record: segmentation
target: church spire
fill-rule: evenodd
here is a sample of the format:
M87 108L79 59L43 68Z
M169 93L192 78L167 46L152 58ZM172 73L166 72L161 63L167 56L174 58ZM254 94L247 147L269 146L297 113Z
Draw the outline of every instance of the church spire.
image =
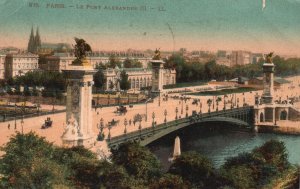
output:
M34 39L34 51L35 53L39 51L38 50L41 46L41 41L39 33L39 28L37 27L35 39L34 37L35 41Z
M34 51L34 47L35 39L34 34L33 27L32 25L31 32L28 44L27 51L33 53Z

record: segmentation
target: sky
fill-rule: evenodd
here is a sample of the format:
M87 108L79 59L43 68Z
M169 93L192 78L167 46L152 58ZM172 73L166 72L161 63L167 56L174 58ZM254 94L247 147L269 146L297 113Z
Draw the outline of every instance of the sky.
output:
M177 50L182 47L188 50L249 50L253 52L268 52L275 51L275 53L300 55L300 0L266 0L266 8L262 11L262 0L125 0L0 0L0 47L10 46L26 48L32 26L39 29L42 41L56 43L60 42L74 44L74 37L84 38L92 46L93 50L102 50L151 49L160 48L164 50Z

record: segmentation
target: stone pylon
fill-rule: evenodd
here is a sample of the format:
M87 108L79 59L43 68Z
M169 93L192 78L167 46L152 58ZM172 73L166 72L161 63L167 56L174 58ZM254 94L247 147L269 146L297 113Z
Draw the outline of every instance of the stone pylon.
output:
M92 67L90 63L83 57L80 64L72 65L66 70L63 70L67 77L67 102L66 107L67 111L66 116L66 126L65 131L62 136L63 145L68 147L73 146L84 146L88 148L93 147L96 140L96 136L93 132L92 125L93 127L92 116L92 93L93 79L93 75L96 71Z

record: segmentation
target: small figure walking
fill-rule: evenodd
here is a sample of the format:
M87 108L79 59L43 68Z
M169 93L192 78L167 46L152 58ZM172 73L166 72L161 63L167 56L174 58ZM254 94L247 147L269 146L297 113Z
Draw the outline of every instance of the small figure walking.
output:
M8 130L10 130L10 122L8 125Z

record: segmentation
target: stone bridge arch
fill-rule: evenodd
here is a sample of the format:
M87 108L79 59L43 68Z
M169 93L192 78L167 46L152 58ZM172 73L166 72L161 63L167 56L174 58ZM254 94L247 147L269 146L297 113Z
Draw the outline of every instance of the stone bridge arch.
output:
M240 107L242 108L230 109L223 111L215 112L198 114L184 118L157 125L153 127L148 127L141 130L137 130L133 132L118 136L107 139L108 144L112 148L116 148L120 144L127 141L135 141L140 142L141 145L146 145L158 139L171 133L186 127L194 126L198 123L214 122L218 123L218 122L222 123L226 122L236 126L251 129L254 124L254 117L253 119L254 114L253 107Z
M250 126L248 123L241 120L235 118L221 117L214 117L210 118L204 119L203 120L195 122L191 122L190 124L184 125L180 125L170 128L148 137L143 140L140 140L140 144L143 146L145 146L171 133L184 128L191 127L199 123L206 123L211 122L222 123L227 122L225 123L230 123L236 126L241 126L245 127L250 128Z

